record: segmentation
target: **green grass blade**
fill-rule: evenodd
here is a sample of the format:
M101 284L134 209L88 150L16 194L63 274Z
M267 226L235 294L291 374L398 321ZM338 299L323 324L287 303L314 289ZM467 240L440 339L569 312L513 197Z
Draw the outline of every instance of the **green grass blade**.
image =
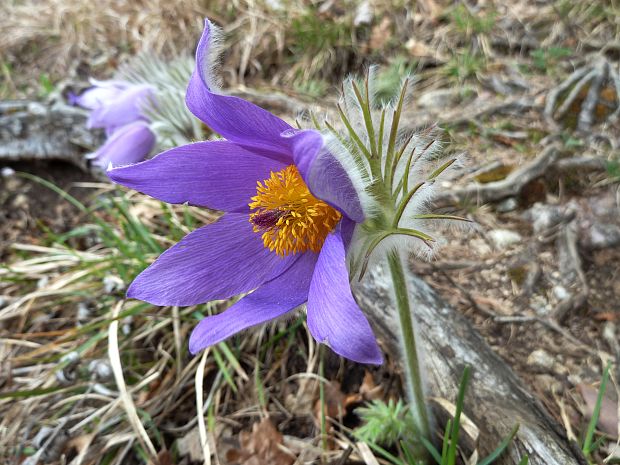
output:
M233 378L217 347L213 347L213 351L214 359L226 381L234 392L237 393L238 391L237 387L234 382Z
M158 254L162 253L162 248L156 243L148 230L130 213L125 202L114 199L111 201L127 222L128 227L133 231L137 239L138 239L149 247L153 253Z
M450 434L452 427L452 420L448 420L445 429L443 439L442 447L442 451L440 463L441 465L445 465L447 462L448 450L450 443Z
M528 465L529 461L529 456L526 455L520 460L519 465Z
M116 239L116 244L121 252L126 255L127 253L127 249L124 243L107 223L94 215L92 211L74 197L69 194L54 184L44 179L32 174L20 172L17 175L42 185L56 193L65 200L66 200L77 208L82 212L90 216L102 229L110 238Z
M431 455L438 465L442 463L442 458L439 452L429 440L423 436L420 436L419 438L423 445ZM403 448L403 450L407 450L409 452L405 445L401 440L401 445ZM416 462L411 462L414 463Z
M610 363L608 363L604 370L596 402L590 422L589 422L582 449L583 453L587 457L595 450L592 443L597 424L599 419L603 398L606 390L606 386L609 379L610 369Z
M516 424L513 428L510 433L500 444L497 448L481 461L476 465L490 465L502 454L512 441L517 433L519 429L519 424Z
M460 419L462 412L464 402L464 398L467 386L470 376L470 367L466 366L463 372L456 401L456 409L450 437L450 443L447 455L447 465L455 465L457 456L457 451L460 428Z
M218 349L221 350L228 361L233 368L240 371L242 370L240 363L236 357L231 350L226 342L222 342L218 344Z
M262 409L266 411L268 406L263 383L260 373L261 362L257 359L254 371L254 382L259 403Z

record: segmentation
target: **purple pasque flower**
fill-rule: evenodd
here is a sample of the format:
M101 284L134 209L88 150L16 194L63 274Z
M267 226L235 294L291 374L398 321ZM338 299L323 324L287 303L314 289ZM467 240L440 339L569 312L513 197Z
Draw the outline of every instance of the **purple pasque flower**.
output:
M156 141L155 135L150 129L146 122L138 120L123 126L115 130L108 138L105 143L94 152L85 157L92 159L93 164L103 169L107 169L110 165L115 166L123 166L139 162L145 159L154 148Z
M196 54L197 65L188 87L186 101L191 112L226 140L199 142L171 149L148 161L107 171L111 180L170 203L185 203L225 211L224 215L217 221L194 231L164 253L134 280L127 292L128 296L159 305L192 305L251 292L222 313L204 318L192 332L189 349L194 354L243 330L282 316L306 302L308 328L317 341L327 343L338 354L358 362L380 364L382 355L370 326L351 293L345 257L347 245L356 224L365 219L356 191L343 168L324 147L322 136L318 132L296 130L275 115L242 99L218 93L209 67L217 53L213 46L217 29L207 20Z
M133 84L122 81L100 81L92 80L93 86L85 91L81 95L72 97L70 101L91 111L87 123L87 128L104 128L108 136L121 126L140 120L146 120L144 113L145 106L154 101L154 87L147 84Z
M69 102L91 110L87 123L87 128L104 128L108 137L105 143L98 149L86 157L93 160L93 164L105 169L109 166L120 166L139 162L145 159L154 148L156 141L156 137L147 124L147 119L143 114L145 106L154 101L154 88L146 84L133 84L123 81L115 80L103 81L91 80L93 86L78 96L70 95Z
M77 105L89 110L93 110L103 105L110 100L116 97L131 84L123 81L113 80L99 81L101 80L90 79L91 87L83 91L79 96L72 93L69 94L69 102L73 105Z

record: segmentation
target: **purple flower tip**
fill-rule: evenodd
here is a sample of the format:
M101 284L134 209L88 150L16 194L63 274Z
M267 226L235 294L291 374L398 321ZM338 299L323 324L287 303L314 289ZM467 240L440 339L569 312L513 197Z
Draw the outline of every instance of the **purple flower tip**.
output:
M139 162L145 159L153 149L156 141L156 137L145 122L141 121L137 121L121 127L115 131L97 151L86 156L93 160L92 163L104 169L111 170L112 167L128 165Z

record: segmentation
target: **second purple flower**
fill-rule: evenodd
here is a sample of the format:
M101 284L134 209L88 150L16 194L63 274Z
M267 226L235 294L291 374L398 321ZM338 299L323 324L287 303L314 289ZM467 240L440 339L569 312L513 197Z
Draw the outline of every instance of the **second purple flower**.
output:
M88 128L104 128L108 137L104 144L94 152L88 155L94 165L104 169L110 166L121 166L142 161L149 155L155 146L156 136L149 128L148 121L143 112L144 107L154 101L154 90L152 86L141 84L132 84L122 81L100 81L92 80L93 86L85 91L81 95L70 97L71 102L89 110L90 114L86 124Z

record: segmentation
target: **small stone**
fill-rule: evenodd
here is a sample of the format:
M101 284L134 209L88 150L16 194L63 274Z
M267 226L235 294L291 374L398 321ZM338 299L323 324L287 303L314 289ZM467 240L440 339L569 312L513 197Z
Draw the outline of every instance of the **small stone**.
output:
M62 385L67 385L71 384L76 381L77 377L77 368L80 362L80 356L77 351L73 351L68 353L61 357L60 362L64 367L55 373L57 381Z
M541 374L535 376L535 382L540 390L552 393L561 394L563 390L563 384L554 377L548 374Z
M265 5L272 10L277 11L283 11L285 8L281 1L279 0L266 0Z
M27 196L21 193L20 193L15 196L15 197L12 203L12 207L16 209L27 209L29 204L29 200Z
M566 376L570 373L569 372L568 368L563 364L558 362L554 364L553 369L554 373L561 376Z
M420 95L417 101L418 105L423 108L427 108L438 111L450 108L450 107L459 102L460 96L460 92L456 87L451 89L440 89L427 92Z
M33 115L41 116L45 115L49 112L48 111L45 106L37 102L32 102L28 104L28 111Z
M421 41L419 41L414 38L411 38L406 42L405 47L413 57L433 57L436 51L432 49L428 45Z
M2 177L5 178L7 178L12 176L16 173L15 172L11 167L3 167L0 172Z
M62 363L66 363L71 364L76 362L79 361L80 357L79 353L76 351L72 351L60 357L60 362Z
M502 213L507 213L516 210L518 206L518 201L513 197L509 197L498 204L496 208L497 212Z
M584 246L589 249L604 249L615 246L620 243L620 226L613 224L600 223L592 226L589 231L586 232L585 237L582 241Z
M372 23L373 17L373 10L371 6L369 1L364 1L357 6L354 22L354 26L358 27L362 25L368 25Z
M566 288L560 285L555 285L552 290L553 294L558 301L562 301L565 300L570 297L570 293L566 290Z
M610 321L605 324L603 328L603 338L611 340L615 339L616 335L616 325L612 322Z
M502 229L496 229L491 231L487 234L497 249L505 249L509 247L522 241L522 236L519 234L513 231Z
M88 320L91 316L91 312L88 305L84 302L80 302L78 305L77 312L77 319L79 324L80 324Z
M543 349L537 349L529 354L527 361L528 365L535 369L544 370L550 370L553 368L555 361L554 357L547 352Z
M113 373L110 365L108 360L102 359L96 359L89 362L88 369L91 374L95 375L96 378L100 380L107 380L112 378Z
M523 217L532 223L533 230L536 235L544 234L551 228L559 223L562 219L562 215L560 209L556 207L552 207L539 203L535 203L531 208L524 213Z
M487 242L480 238L475 238L470 241L469 245L477 254L481 256L485 256L491 253L492 251Z
M103 281L104 289L106 293L111 293L119 291L124 289L125 285L123 281L117 276L109 275L104 277Z
M121 331L124 335L128 336L131 333L133 324L133 318L131 315L124 318L123 318L121 327Z
M42 426L35 436L32 440L32 445L37 449L41 448L49 436L55 429L47 426Z
M546 302L534 298L530 304L531 308L535 311L536 314L540 316L546 316L548 312L546 304Z

